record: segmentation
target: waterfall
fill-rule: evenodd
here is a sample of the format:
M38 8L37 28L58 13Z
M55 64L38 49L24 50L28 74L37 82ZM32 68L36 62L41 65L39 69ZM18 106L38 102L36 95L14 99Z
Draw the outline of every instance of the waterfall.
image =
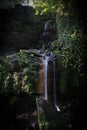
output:
M24 0L24 4L25 6L29 5L29 0Z
M56 103L56 87L55 74L55 59L53 62L53 99L55 105Z
M55 59L53 62L53 98L54 104L57 110L57 111L61 111L60 110L57 104L56 97L56 81L55 77L56 79L55 71L56 73L55 66Z
M48 77L47 79L48 73L48 57L45 56L44 65L44 99L47 100L48 100L48 94L47 85L47 81Z
M47 100L52 99L53 103L57 110L58 111L60 111L60 108L58 106L56 94L56 64L55 60L56 62L56 57L55 53L49 50L39 50L35 49L37 50L30 49L29 51L28 49L29 54L33 54L33 56L40 58L41 61L40 62L43 67L42 73L41 74L43 79L40 83L42 84L38 87L40 87L42 87L42 90L41 89L41 88L40 89L41 91L39 91L40 93L44 94L44 100ZM52 80L51 77L49 80L49 76L52 76ZM52 98L50 94L54 95L52 96Z
M24 0L23 3L24 6L33 6L33 0Z
M43 36L45 37L46 36L49 34L49 30L48 32L50 26L49 25L51 21L52 20L48 20L45 24L44 27L44 31L42 35Z
M33 4L33 0L29 0L29 6L33 6L34 2Z
M52 20L48 20L45 24L44 27L44 31L47 31L49 29L49 25L51 21Z

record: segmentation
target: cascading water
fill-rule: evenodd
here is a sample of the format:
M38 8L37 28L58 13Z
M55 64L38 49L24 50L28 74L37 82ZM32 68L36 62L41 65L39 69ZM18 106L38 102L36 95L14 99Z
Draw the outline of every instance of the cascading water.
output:
M49 20L45 23L44 27L44 31L42 35L43 36L45 37L48 36L49 32L48 33L49 27L49 23L50 25L51 20Z
M33 6L34 3L33 0L29 0L29 6Z
M54 97L53 101L54 99L54 104L57 110L57 111L61 111L60 110L57 104L56 97L56 82L55 75L56 77L55 72L56 72L55 69L55 59L53 62L53 75L54 73L53 78L53 99Z
M35 50L31 49L27 51L24 51L31 55L31 53L33 58L35 55L35 59L37 57L39 60L40 58L39 65L40 63L43 67L42 66L42 71L40 72L42 79L40 82L39 88L38 91L39 89L38 93L43 95L45 96L42 96L46 101L49 100L53 101L54 106L56 107L57 111L60 111L60 109L57 104L56 93L56 55L54 54L55 53L49 50L36 50L38 49ZM52 78L50 77L50 80L49 77L49 76L53 76L52 77Z
M44 65L44 99L47 100L48 100L48 95L47 82L48 70L48 57L45 56Z
M56 34L56 25L55 27L56 23L54 20L47 20L44 25L43 31L44 30L41 36L40 35L40 39L39 39L37 48L39 49L43 49L41 48L46 49L44 50L48 49L52 49L50 47L52 46L50 46L54 39ZM43 48L43 47L44 47L45 48Z
M33 0L24 0L23 3L24 6L32 6L33 4Z
M56 106L57 111L61 111L60 110L57 104L56 93L56 70L55 66L56 66L55 60L56 58L54 53L52 52L46 52L45 54L45 52L41 55L43 59L44 71L44 99L47 100L48 100L48 95L49 97L48 92L48 86L49 88L48 83L48 76L49 70L48 72L49 68L48 64L49 65L48 63L51 62L53 65L53 101L55 108Z
M22 3L26 6L29 5L29 0L24 0L24 3Z
M53 101L54 99L54 104L56 104L56 88L55 75L55 61L53 61L53 75L54 73L53 78L53 99L54 97Z

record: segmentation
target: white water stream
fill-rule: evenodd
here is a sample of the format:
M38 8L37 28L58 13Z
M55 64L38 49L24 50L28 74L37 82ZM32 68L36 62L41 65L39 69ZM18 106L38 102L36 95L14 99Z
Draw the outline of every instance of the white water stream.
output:
M47 85L47 81L48 77L47 79L48 73L48 57L45 56L44 65L44 99L47 100L48 100L48 92Z
M33 0L24 0L23 3L24 6L32 6L33 4Z
M57 104L56 93L56 70L55 65L56 67L55 63L56 65L55 60L55 58L54 60L52 56L48 56L44 55L44 61L43 59L44 63L43 61L44 67L44 99L47 100L48 100L48 62L51 61L53 62L53 69L52 67L53 71L53 101L55 108L56 106L57 111L60 111L60 109Z
M53 62L53 99L54 97L53 101L54 99L54 104L58 112L59 110L60 112L60 109L57 104L56 93L56 81L55 76L56 78L55 71L56 73L55 64L55 59Z
M53 98L54 104L56 104L56 85L55 72L55 61L53 61L53 96L54 100Z

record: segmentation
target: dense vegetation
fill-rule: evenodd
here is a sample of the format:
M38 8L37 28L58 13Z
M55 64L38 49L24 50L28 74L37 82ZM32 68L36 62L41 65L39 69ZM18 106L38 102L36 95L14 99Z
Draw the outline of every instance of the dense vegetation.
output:
M37 47L38 41L40 36L43 31L43 28L45 21L50 20L56 21L57 35L56 33L52 42L51 40L51 49L56 53L57 57L59 73L58 72L57 80L58 86L57 84L58 91L59 91L64 94L66 93L67 94L75 96L83 89L82 87L83 83L85 87L86 81L86 54L87 56L86 47L86 29L87 27L86 22L87 20L85 16L86 16L86 10L85 3L80 2L77 0L76 1L72 0L66 0L68 1L60 0L38 0L34 2L35 10L31 7L24 7L19 3L22 1L17 1L13 2L14 7L1 11L2 15L1 24L2 25L1 30L1 37L2 47L7 47L16 48L14 49Z
M43 115L43 108L41 112L39 111L38 100L36 104L35 97L31 96L34 92L35 94L38 83L38 72L40 71L38 58L34 58L33 56L29 55L23 51L18 52L15 54L3 56L0 56L0 111L0 119L1 123L0 128L5 129L12 129L10 130L19 129L31 129L28 123L32 124L32 119L35 124L36 118L39 120L37 124L44 127L40 129L62 129L56 126L64 125L64 129L79 129L82 125L82 128L86 126L85 120L86 114L86 97L87 75L87 69L86 65L87 63L86 59L87 53L87 35L86 37L87 29L87 16L86 12L87 12L86 4L84 1L74 0L34 0L34 6L32 7L20 5L23 0L3 0L4 2L0 1L0 43L1 45L0 50L2 55L3 50L5 52L15 50L37 48L39 39L44 29L44 25L46 21L51 20L56 24L55 36L49 38L50 42L50 48L45 49L50 49L55 52L57 58L56 73L56 81L57 97L59 102L59 106L62 112L57 112L54 106L46 102L43 103L43 107L45 111ZM22 117L23 114L23 119L17 120L17 118ZM2 8L4 4L7 8ZM35 114L37 108L38 115ZM69 122L65 125L63 122ZM20 127L17 126L19 121ZM19 98L23 98L23 100L19 100ZM31 118L34 114L35 118ZM43 48L48 43L46 42ZM28 97L24 96L27 94ZM2 112L4 109L4 114ZM14 120L11 122L12 118ZM35 127L32 128L35 129Z
M28 54L22 51L20 52L19 52L15 54L9 56L5 56L4 58L4 56L0 57L0 82L1 86L0 89L0 93L4 95L13 94L13 95L16 94L16 95L25 93L30 94L35 93L35 92L37 85L36 86L38 78L37 79L38 75L39 66L35 59Z
M68 1L61 0L55 1L57 0L49 0L43 1L37 0L36 5L36 12L43 16L47 17L51 19L55 19L56 20L57 30L57 36L55 40L51 43L51 47L57 55L59 72L57 78L58 76L58 86L57 84L58 89L61 93L69 96L73 96L77 97L83 89L84 92L87 77L86 76L86 59L85 61L87 53L86 50L87 45L86 42L86 27L87 29L86 21L87 23L86 14L86 7L84 2L80 2L77 0L76 1L72 0L66 0ZM83 94L84 96L84 93Z

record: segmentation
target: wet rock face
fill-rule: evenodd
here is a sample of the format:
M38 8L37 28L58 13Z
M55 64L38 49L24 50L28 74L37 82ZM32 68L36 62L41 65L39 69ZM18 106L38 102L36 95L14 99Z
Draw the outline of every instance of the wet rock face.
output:
M35 89L36 94L40 95L38 96L46 100L49 100L53 102L54 98L54 91L53 93L54 89L54 72L55 74L54 69L55 65L54 67L54 62L56 62L56 55L54 54L55 53L49 50L45 50L33 49L28 49L30 50L26 50L24 51L28 53L28 54L32 56L32 58L33 58L37 59L37 63L39 67L39 71L37 72L38 74L38 78L37 85Z
M36 51L31 50L31 53L33 53L33 55L38 57L38 60L39 58L41 62L39 64L40 67L39 70L38 74L39 72L38 76L39 74L38 81L36 89L36 93L39 94L40 97L46 100L54 100L52 99L53 97L53 81L54 83L53 79L54 81L53 76L54 76L53 72L54 74L53 69L53 61L55 61L56 57L54 53L48 50L42 51L34 50Z
M37 91L40 95L40 97L44 98L44 94L45 96L44 92L45 94L45 87L44 89L45 85L45 79L46 77L44 77L45 73L44 75L44 65L42 64L41 63L39 73L39 77L38 82ZM47 86L48 90L47 89L48 95L48 100L51 100L52 96L51 95L53 92L53 72L52 68L53 68L52 62L48 64L47 77Z
M56 30L57 32L56 27L56 23L54 21L50 20L46 21L46 22L44 26L44 31L40 37L39 41L38 42L38 48L42 48L44 44L46 50L48 47L50 50L50 45L53 40L55 40L56 36Z
M40 94L41 97L45 96L44 95L44 67L42 63L40 66L39 74L38 83L37 90L36 90L38 94Z
M44 26L44 31L42 35L43 37L51 35L51 33L55 33L56 30L55 23L50 20L46 22Z

